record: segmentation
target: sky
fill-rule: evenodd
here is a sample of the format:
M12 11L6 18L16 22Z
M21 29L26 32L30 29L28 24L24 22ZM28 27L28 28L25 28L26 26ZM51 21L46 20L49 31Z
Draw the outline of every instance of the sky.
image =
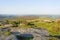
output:
M0 14L6 14L19 15L60 15L60 0L0 0Z

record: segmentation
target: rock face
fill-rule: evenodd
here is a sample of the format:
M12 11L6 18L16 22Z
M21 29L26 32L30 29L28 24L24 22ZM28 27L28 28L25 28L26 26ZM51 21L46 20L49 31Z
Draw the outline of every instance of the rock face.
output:
M18 40L14 35L10 35L10 36L5 39L7 40Z
M15 35L28 34L28 35L31 34L30 37L32 34L34 38L31 40L47 40L49 39L45 36L49 36L49 35L48 31L44 29L32 28L25 29L19 28L11 28L10 33L11 31L11 35L7 36L9 35L1 34L4 32L7 31L6 29L2 30L0 30L1 31L0 34L0 40L18 40L16 36ZM25 37L27 35L22 35ZM4 30L5 30L6 31L4 31ZM1 32L2 32L2 33L1 33Z
M34 36L33 40L47 40L49 39L45 36L49 36L49 34L47 30L43 29L34 28L22 29L15 28L14 30L15 30L18 32L20 32L20 34L32 34ZM12 31L13 33L13 30ZM14 31L14 32L15 32L16 31Z
M7 28L1 28L0 31L0 40L19 40L15 37L17 36L12 35L11 33L11 35L7 35L4 33L9 33L11 31Z
M0 40L19 40L13 35L8 36L4 35L0 35Z

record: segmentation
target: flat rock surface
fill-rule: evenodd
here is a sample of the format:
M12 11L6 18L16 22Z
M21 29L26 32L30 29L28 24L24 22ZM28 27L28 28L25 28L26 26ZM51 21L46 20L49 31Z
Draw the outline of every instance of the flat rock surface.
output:
M5 35L1 35L0 38L0 40L19 40L13 35L7 36Z
M44 36L49 36L49 34L47 30L43 29L38 29L34 28L24 29L14 28L10 31L12 32L19 32L21 34L31 34L35 37L34 38L33 40L48 40L48 38ZM14 31L14 30L15 30L16 31ZM19 33L17 33L17 34L18 34Z
M15 35L28 34L30 34L34 36L33 40L47 40L49 39L45 36L49 36L49 35L48 31L44 29L32 28L25 29L21 28L11 28L10 33L11 31L11 35L7 36L1 33L0 34L0 40L18 40ZM3 32L3 31L2 30L2 32Z

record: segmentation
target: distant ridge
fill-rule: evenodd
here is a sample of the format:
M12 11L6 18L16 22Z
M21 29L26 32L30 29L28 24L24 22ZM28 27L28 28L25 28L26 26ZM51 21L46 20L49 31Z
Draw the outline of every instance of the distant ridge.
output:
M50 18L60 18L60 15L1 15L0 13L0 18L10 18L21 17L21 18L26 17L24 18L29 17L43 17L44 16Z
M14 15L0 15L0 18L7 18L16 17Z

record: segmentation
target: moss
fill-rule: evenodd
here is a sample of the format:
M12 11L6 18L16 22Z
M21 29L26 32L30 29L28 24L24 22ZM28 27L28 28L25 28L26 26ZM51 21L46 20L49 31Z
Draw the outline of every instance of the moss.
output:
M12 33L8 32L3 33L6 35L10 35Z
M49 38L49 40L60 40L57 38Z

